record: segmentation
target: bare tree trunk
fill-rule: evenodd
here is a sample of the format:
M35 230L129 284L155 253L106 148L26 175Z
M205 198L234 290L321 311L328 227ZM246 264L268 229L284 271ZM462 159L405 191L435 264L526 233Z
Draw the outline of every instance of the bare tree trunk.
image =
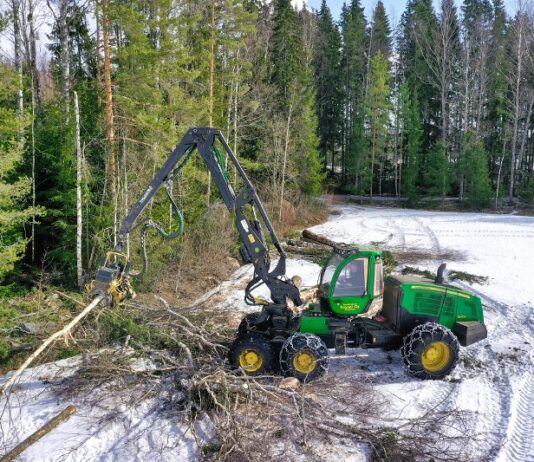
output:
M482 135L481 126L483 114L483 109L486 98L486 88L488 76L487 72L488 66L487 62L489 38L484 36L480 37L480 47L478 55L477 64L478 85L476 118L475 139L479 140Z
M373 125L371 137L371 172L370 189L369 193L370 195L370 199L372 199L373 195L373 185L374 171L374 167L376 151L377 136L376 131L377 131L375 126Z
M102 0L103 43L104 49L104 75L105 93L106 115L106 135L108 147L108 172L110 183L111 202L113 207L113 225L114 245L116 244L117 224L117 202L115 144L113 113L112 91L111 76L111 63L109 37L109 0Z
M288 114L286 128L284 148L284 152L282 168L281 179L280 205L279 214L279 221L283 220L282 219L282 215L284 195L285 183L285 177L287 166L287 161L289 144L290 128L292 113L293 106L293 102L291 102L288 109Z
M129 210L129 191L127 163L127 157L126 140L123 138L122 149L123 176L124 200L124 205L125 215ZM130 234L128 234L126 238L126 255L130 258Z
M67 16L68 0L61 0L59 8L58 29L59 29L60 47L61 79L61 90L64 115L66 123L68 123L69 117L70 97L69 93L70 87L70 68L68 31Z
M210 5L210 20L211 24L210 33L210 55L209 78L208 112L209 122L209 126L213 127L214 96L215 59L215 0L211 0ZM210 205L211 187L211 173L209 170L208 173L207 204Z
M83 266L82 263L82 232L83 228L82 215L82 157L80 135L80 119L78 95L76 91L74 91L75 124L75 139L77 164L76 173L76 213L77 217L76 236L76 256L77 278L78 287L82 287Z
M442 124L441 128L442 132L442 141L446 147L447 146L448 118L447 110L449 83L448 74L448 70L450 47L449 37L450 19L450 11L446 8L451 5L447 2L442 2L442 20L440 37L441 41L440 66L440 85L441 107Z
M469 74L470 52L470 45L468 41L466 41L465 46L465 56L464 83L464 96L463 119L462 124L464 137L467 132L469 124L469 110L470 106L469 97L469 92L470 88L469 81ZM463 202L464 190L464 183L465 179L464 175L460 172L460 177L459 194L460 202ZM465 152L460 152L459 155L464 156Z
M14 37L15 66L18 78L18 85L17 96L19 116L22 120L24 110L23 87L23 67L22 44L22 34L20 18L21 8L20 0L12 0L13 25ZM21 123L20 132L20 140L21 146L24 142L23 137L23 129Z
M516 53L517 65L515 73L515 78L513 91L514 95L513 108L513 127L510 166L510 172L509 195L508 200L511 204L513 198L515 183L517 148L518 130L520 114L522 69L523 63L523 35L524 19L519 17L517 34L518 33Z
M499 207L498 206L499 191L500 189L501 176L502 168L506 151L506 136L503 140L501 157L500 159L498 173L496 186L495 201L495 208Z
M237 151L238 129L238 103L239 89L240 85L239 84L240 66L237 66L237 70L235 86L234 107L233 131L233 151L237 159ZM234 184L237 180L237 170L234 170Z
M525 120L523 134L522 132L520 148L517 161L517 165L519 169L519 182L521 179L521 175L522 171L521 169L523 161L525 150L527 138L529 130L529 124L532 116L534 101L534 93L531 93L528 101L528 105L527 116Z
M101 46L100 16L99 7L99 0L94 0L95 10L96 34L96 78L97 94L98 106L101 107L101 95L102 75L102 71Z
M32 208L35 209L36 205L36 161L35 138L35 111L36 101L35 88L32 74L32 110L31 127L32 149L32 171L31 175L32 181ZM35 233L36 217L33 213L31 224L31 258L32 262L35 262Z
M35 5L34 0L28 0L28 11L29 33L30 66L31 70L32 84L32 90L37 105L40 105L41 101L41 92L39 74L37 66L36 45L35 22L34 15L35 9Z

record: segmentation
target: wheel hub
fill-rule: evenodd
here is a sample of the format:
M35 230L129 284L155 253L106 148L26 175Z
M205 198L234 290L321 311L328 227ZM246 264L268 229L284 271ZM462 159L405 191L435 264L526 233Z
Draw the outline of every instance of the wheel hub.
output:
M261 355L257 352L253 350L247 349L240 354L239 359L239 363L242 368L248 372L254 372L260 369L262 365L262 359Z
M425 348L422 354L422 364L425 369L430 372L438 372L447 366L450 360L450 351L449 347L446 343L442 341L438 341L430 344Z
M312 372L316 367L316 361L315 356L308 352L298 352L294 357L293 361L293 365L295 369L299 372L307 374Z

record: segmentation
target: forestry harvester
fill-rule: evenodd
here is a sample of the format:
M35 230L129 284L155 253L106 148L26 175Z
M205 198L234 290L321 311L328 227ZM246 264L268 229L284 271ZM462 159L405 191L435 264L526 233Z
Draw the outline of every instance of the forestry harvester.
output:
M457 363L460 345L467 346L486 337L481 300L468 292L444 284L440 270L434 281L400 276L390 276L384 283L382 251L361 249L328 241L334 251L320 272L316 302L304 304L297 284L286 276L286 255L256 191L220 131L212 128L192 128L185 135L122 223L115 248L106 254L89 289L93 297L102 296L110 306L117 306L134 293L128 280L132 276L129 258L124 252L125 243L138 218L163 185L179 222L178 231L166 232L161 225L150 220L144 222L141 234L144 272L146 266L145 233L154 228L162 237L170 239L182 234L184 220L171 194L173 180L197 149L207 166L226 206L235 219L235 225L242 241L240 252L242 259L254 266L254 276L245 288L244 298L247 304L261 307L259 311L248 314L242 321L230 350L229 359L232 367L242 369L248 374L259 375L278 370L284 375L307 381L323 376L328 367L328 348L335 348L336 354L343 354L347 347L399 349L408 373L422 379L439 379L450 373ZM241 181L242 189L236 192L230 182L226 162L231 162ZM260 218L278 255L278 260L272 265ZM252 294L261 285L265 285L270 291L270 301Z

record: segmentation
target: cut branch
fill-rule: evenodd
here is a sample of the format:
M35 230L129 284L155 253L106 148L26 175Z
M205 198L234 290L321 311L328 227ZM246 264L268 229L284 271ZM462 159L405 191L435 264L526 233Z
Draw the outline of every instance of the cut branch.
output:
M77 411L76 407L72 405L69 405L60 413L53 418L38 430L23 441L0 459L0 462L8 462L13 460L29 447L35 443L67 419Z
M35 352L30 355L27 359L12 376L2 386L0 390L0 396L2 396L14 383L23 372L47 347L57 339L65 335L92 310L103 300L103 296L98 296L81 312L69 323L64 328L47 338Z

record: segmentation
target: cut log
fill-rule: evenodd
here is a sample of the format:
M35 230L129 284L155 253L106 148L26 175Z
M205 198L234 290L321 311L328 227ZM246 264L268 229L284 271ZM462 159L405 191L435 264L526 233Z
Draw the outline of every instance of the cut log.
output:
M102 301L103 296L98 296L81 312L70 322L63 328L46 339L35 352L31 354L23 364L19 368L2 386L0 390L0 395L1 397L22 373L52 342L68 333L74 326Z
M323 236L314 233L307 229L306 229L302 231L302 235L303 239L322 244L333 248L334 247L341 247L345 244L339 243L337 243Z
M12 461L24 451L67 419L77 411L76 407L72 405L69 405L60 413L53 418L31 435L20 443L14 448L0 459L0 462L8 462Z

